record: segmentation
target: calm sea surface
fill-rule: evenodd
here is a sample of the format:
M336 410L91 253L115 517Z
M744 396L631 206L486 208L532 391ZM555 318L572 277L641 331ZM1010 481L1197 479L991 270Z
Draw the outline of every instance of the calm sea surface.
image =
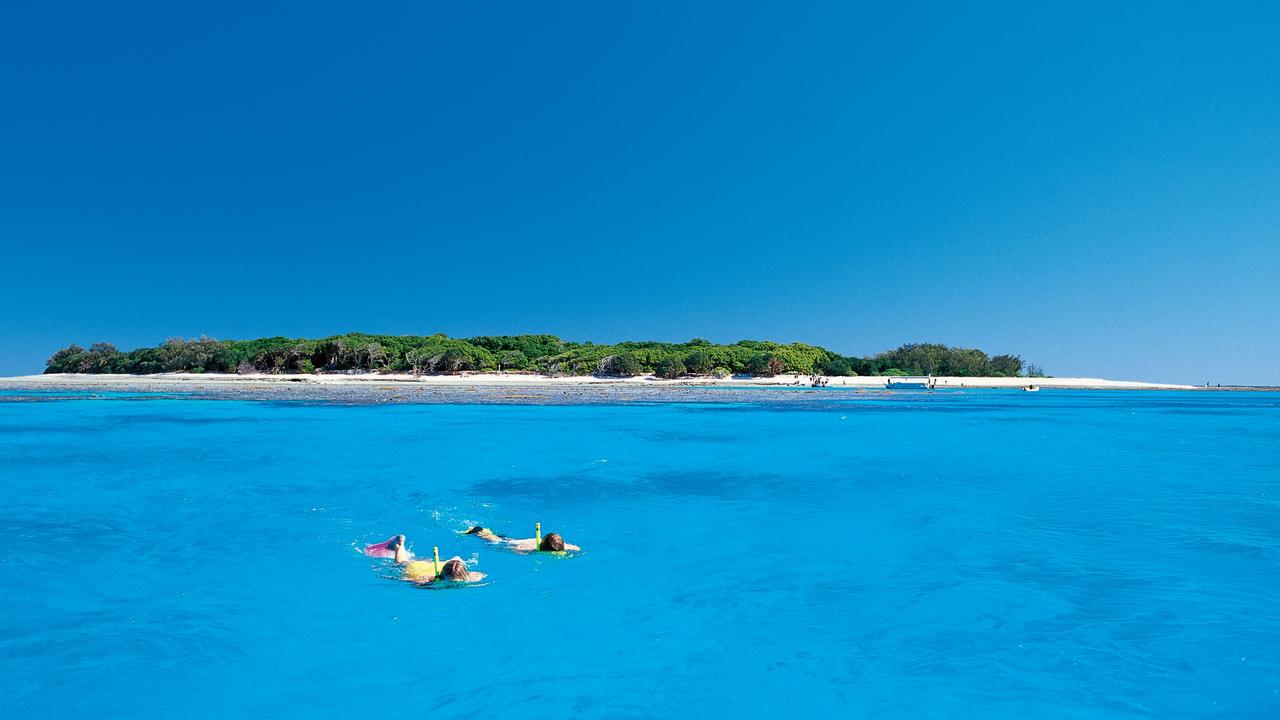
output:
M686 717L1275 718L1280 712L1280 395L1270 393L1044 392L828 393L806 402L580 405L352 405L118 397L0 402L0 718ZM423 590L395 580L355 548L401 531L418 553L462 554L492 582L460 590ZM573 558L514 556L455 533L474 523L529 537L535 521L585 548Z

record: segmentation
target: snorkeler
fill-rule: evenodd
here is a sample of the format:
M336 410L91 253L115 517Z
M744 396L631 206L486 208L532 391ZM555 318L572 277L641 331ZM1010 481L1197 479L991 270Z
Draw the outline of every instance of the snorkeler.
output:
M516 539L494 533L492 530L479 526L475 526L467 530L465 534L474 535L491 543L505 545L510 549L516 552L529 553L537 551L549 552L580 551L581 547L571 544L565 543L561 535L557 533L549 533L540 539L534 538Z
M407 548L405 535L398 535L385 542L366 549L366 554L370 554L370 548L384 549L390 552L395 564L401 568L401 580L421 585L437 582L477 582L487 576L483 573L470 571L465 563L460 557L456 556L442 563L438 559L438 554L435 560L415 560L413 555Z

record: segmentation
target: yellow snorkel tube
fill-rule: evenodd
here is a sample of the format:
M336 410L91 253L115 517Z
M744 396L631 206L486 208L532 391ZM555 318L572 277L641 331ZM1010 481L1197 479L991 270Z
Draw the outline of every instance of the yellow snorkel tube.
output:
M535 522L535 552L541 550L541 526L540 522Z
M434 573L437 578L440 576L441 568L438 546L433 546L433 551Z

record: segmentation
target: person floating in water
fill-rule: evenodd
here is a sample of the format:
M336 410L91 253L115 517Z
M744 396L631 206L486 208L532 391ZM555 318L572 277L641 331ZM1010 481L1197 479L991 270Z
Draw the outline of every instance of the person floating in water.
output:
M548 552L581 551L581 547L571 544L565 543L561 535L557 533L550 533L540 538L531 538L517 539L497 534L490 529L479 526L475 526L467 530L465 534L474 535L491 543L504 545L515 552L528 553L539 551Z
M484 573L470 571L463 560L456 556L442 563L437 560L417 560L408 549L404 535L397 535L386 542L366 547L366 554L376 557L391 557L401 570L401 579L421 585L438 582L477 582L486 577Z

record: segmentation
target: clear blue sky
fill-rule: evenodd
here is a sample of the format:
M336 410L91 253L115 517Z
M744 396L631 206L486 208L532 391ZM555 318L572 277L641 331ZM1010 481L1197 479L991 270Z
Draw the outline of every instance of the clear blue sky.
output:
M0 19L0 374L38 372L49 353L70 342L110 341L125 349L175 336L318 336L352 330L456 335L548 332L572 339L799 339L858 355L914 340L1017 353L1056 374L1193 382L1280 383L1280 22L1275 3L1232 6L1007 3L1003 5L700 3L306 3L295 4L37 3L10 5Z

